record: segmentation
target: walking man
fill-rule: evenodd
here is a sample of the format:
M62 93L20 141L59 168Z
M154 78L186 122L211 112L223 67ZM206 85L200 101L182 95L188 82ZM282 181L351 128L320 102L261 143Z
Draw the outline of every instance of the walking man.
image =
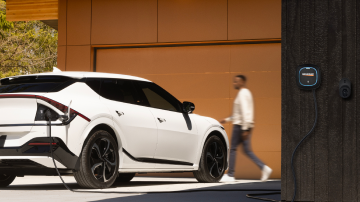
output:
M245 88L246 81L246 77L243 75L237 75L234 79L233 85L235 89L239 91L234 101L233 110L232 116L227 118L220 121L223 124L232 120L233 124L233 129L231 141L229 168L228 174L225 174L221 180L222 181L235 181L234 174L237 147L243 142L244 153L259 167L262 172L261 180L266 181L269 177L272 172L272 169L264 164L260 159L258 159L251 149L251 133L254 126L254 107L252 95L249 89Z

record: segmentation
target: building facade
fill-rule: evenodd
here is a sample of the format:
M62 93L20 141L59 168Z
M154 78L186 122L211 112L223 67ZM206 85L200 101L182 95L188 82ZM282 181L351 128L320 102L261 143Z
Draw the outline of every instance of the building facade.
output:
M233 75L243 74L248 77L248 87L253 94L255 102L255 128L252 136L254 152L274 170L272 178L281 178L281 0L88 0L49 0L33 1L31 5L40 4L23 16L17 4L29 4L30 0L8 0L8 14L10 20L41 20L58 29L58 68L67 71L93 71L134 75L154 81L171 93L181 101L190 101L196 104L195 113L212 117L219 120L231 115L232 105L236 92L232 86ZM255 179L260 177L260 171L251 161L242 154L242 148L239 148L236 169L236 178ZM230 140L231 136L231 124L224 125ZM58 19L50 14L46 17L47 13L54 12L57 7ZM189 176L192 174L171 174L181 176Z

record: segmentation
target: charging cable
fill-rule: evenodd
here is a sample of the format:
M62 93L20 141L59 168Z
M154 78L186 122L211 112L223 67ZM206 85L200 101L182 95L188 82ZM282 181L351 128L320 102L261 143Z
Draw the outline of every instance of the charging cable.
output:
M316 96L315 89L312 89L314 99L315 113L315 120L312 128L308 133L298 144L294 150L291 159L291 166L293 175L294 183L294 191L293 195L292 202L294 202L296 195L297 188L296 183L296 176L294 168L294 162L293 162L295 154L297 150L300 145L314 130L317 123L318 114L317 107Z
M45 113L45 114L49 121L48 124L49 122L49 133L50 147L50 151L53 163L57 172L57 173L61 180L64 186L70 191L75 192L72 189L67 186L62 177L57 167L53 154L52 144L51 127L51 114L50 110L47 110Z
M294 202L296 195L297 190L296 181L296 176L294 168L294 157L297 150L301 144L314 130L317 123L318 114L317 107L316 96L315 89L312 89L314 100L315 114L315 118L314 123L312 128L307 134L298 144L295 148L292 155L291 160L291 166L294 182L294 191L293 195L292 202ZM272 192L270 193L251 194L245 195L249 198L251 198L259 200L269 201L278 202L278 201L272 199L256 197L254 196L269 195L281 194L281 192Z

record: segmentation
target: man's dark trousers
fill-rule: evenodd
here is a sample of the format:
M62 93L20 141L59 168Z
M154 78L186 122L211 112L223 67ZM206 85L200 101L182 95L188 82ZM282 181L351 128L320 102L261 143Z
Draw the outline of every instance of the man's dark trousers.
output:
M233 125L233 129L231 141L230 153L229 168L228 175L232 177L234 176L236 156L236 151L238 146L242 143L243 143L243 145L244 153L262 170L265 164L258 158L256 156L252 151L251 148L251 129L250 131L249 138L248 136L247 140L243 140L242 133L241 125Z

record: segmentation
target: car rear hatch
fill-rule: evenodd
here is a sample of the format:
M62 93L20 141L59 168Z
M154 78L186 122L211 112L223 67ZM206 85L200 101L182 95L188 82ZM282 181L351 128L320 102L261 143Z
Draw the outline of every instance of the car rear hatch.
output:
M36 98L39 96L46 96L45 94L49 92L57 92L65 88L75 82L75 79L63 76L21 76L19 77L6 78L0 80L0 135L4 134L8 134L8 132L29 132L34 124L38 108L38 104Z

